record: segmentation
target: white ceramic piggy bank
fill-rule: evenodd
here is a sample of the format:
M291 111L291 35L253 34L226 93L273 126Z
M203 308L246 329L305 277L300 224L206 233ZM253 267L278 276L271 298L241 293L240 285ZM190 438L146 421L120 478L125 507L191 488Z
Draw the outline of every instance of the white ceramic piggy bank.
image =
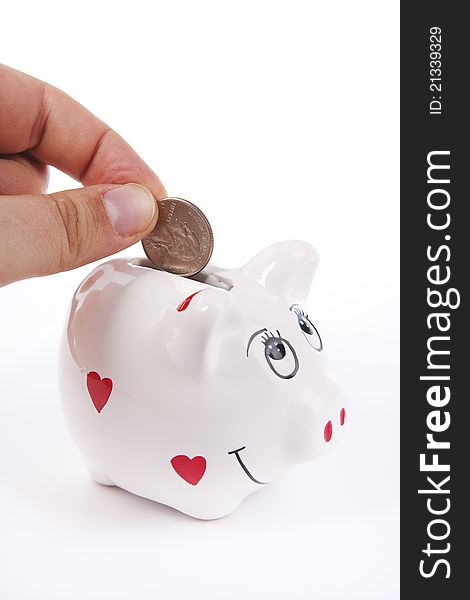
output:
M265 249L241 269L218 270L188 279L153 269L144 259L117 259L100 265L85 279L74 295L61 353L60 384L66 418L74 439L85 459L92 478L105 485L115 485L202 519L219 518L232 512L246 496L265 485L296 464L318 458L336 442L345 426L345 409L340 391L324 373L322 338L304 306L318 261L315 249L302 241L286 241Z

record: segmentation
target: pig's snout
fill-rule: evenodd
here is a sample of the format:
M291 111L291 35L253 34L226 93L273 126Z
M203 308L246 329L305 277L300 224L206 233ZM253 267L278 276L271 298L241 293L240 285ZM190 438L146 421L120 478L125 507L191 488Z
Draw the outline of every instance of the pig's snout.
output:
M332 438L333 434L333 425L331 420L325 424L323 435L325 442L329 442ZM345 422L345 408L343 407L340 411L339 419L339 423L341 427L344 426Z

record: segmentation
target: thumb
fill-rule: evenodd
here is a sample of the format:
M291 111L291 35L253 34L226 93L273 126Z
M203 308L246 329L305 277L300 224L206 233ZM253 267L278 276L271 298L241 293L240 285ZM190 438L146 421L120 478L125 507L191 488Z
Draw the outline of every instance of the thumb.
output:
M98 185L50 194L38 195L0 196L0 286L20 279L72 269L122 250L143 238L154 228L158 215L158 206L150 191L144 186L132 183L124 185Z

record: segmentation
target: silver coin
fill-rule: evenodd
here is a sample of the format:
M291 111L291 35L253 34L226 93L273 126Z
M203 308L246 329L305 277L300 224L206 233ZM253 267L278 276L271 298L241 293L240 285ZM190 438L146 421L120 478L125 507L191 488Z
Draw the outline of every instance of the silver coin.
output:
M192 276L201 271L208 263L212 254L213 246L213 235L211 227L207 219L200 209L190 202L181 198L169 197L158 201L159 215L157 224L153 231L142 242L145 253L153 265L158 269L184 276Z

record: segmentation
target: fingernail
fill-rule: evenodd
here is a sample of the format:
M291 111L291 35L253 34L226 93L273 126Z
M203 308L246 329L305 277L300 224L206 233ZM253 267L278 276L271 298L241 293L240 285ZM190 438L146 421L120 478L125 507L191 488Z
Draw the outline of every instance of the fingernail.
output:
M111 189L103 194L103 203L109 220L115 232L122 236L127 236L134 235L145 230L153 218L156 207L156 203L154 198L150 191L144 186L136 184L127 184L122 186Z

